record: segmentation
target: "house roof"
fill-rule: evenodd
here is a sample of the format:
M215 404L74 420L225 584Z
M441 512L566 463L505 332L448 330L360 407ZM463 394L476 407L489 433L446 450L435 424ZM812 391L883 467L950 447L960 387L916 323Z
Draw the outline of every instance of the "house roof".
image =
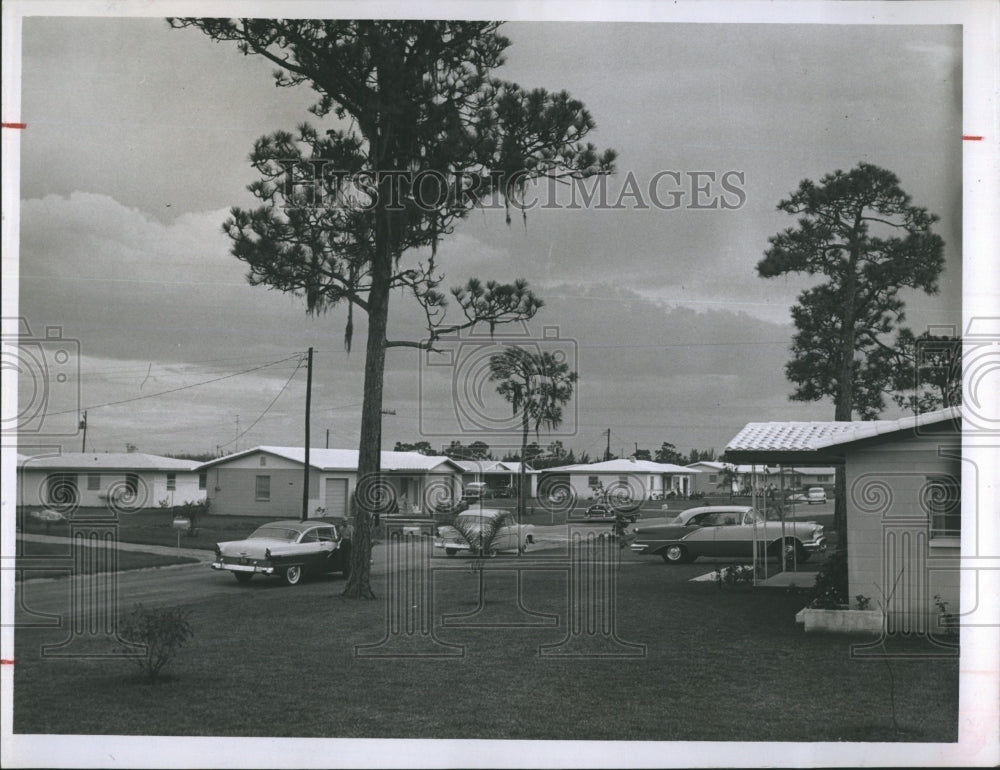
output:
M726 468L732 468L738 473L745 474L762 471L768 473L772 472L767 465L758 464L743 464L725 463L717 461L700 461L690 464L685 467L693 469L694 466L701 465L707 466L712 470L720 472ZM773 472L777 472L776 468Z
M748 423L730 442L725 451L737 459L748 459L755 455L776 458L783 456L807 459L807 455L822 455L837 456L836 450L846 445L867 439L915 429L922 427L960 420L961 412L960 406L893 420L846 422L782 422Z
M516 461L502 461L489 459L491 460L454 460L455 463L462 467L465 472L469 473L492 474L506 474L519 472L520 463ZM525 473L535 473L536 471L529 466L525 465Z
M617 459L596 463L570 465L545 469L546 473L556 472L565 473L680 473L688 474L699 473L697 469L670 464L652 462L652 461L628 459Z
M455 471L462 472L462 466L447 457L426 455L416 452L381 451L381 470L386 472L401 471L430 471L444 465ZM310 448L310 467L323 471L357 471L359 451L354 449L340 449ZM299 463L304 463L305 447L269 446L259 446L245 451L207 462L203 467L228 462L234 459L261 452L272 454Z
M18 466L29 469L48 470L139 470L193 471L202 464L196 461L172 458L142 453L63 453L59 455L46 455L32 456L18 455Z

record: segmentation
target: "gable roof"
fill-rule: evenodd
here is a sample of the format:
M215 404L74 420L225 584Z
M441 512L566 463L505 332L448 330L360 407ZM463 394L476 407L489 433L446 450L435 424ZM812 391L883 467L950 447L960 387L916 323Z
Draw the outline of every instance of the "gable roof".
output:
M545 473L557 472L562 473L598 473L681 473L688 474L701 473L698 469L643 460L625 459L617 459L602 462L587 464L579 464L543 469Z
M961 418L961 407L949 408L893 420L845 422L783 422L749 423L730 441L725 452L736 459L750 459L754 456L777 458L783 457L809 459L808 455L836 457L844 446L867 439L896 433L912 431L918 428L953 422L958 425Z
M462 472L462 466L445 456L424 455L417 452L405 452L381 451L381 470L389 472L398 471L429 471L444 465L455 471ZM357 471L359 452L354 449L340 449L310 448L310 467L323 471ZM305 447L269 446L259 446L254 448L206 462L202 467L220 464L253 454L262 452L281 457L300 464L304 463Z
M97 453L63 453L59 455L48 455L32 456L18 455L18 466L31 470L35 469L42 470L137 470L193 471L202 464L197 461L172 458L143 453Z

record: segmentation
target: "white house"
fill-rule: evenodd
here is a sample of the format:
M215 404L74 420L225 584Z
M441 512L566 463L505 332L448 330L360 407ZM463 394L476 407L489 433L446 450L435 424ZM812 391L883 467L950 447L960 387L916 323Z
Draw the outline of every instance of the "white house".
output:
M18 506L69 508L96 508L110 505L120 510L134 511L145 508L167 507L205 501L206 496L205 479L199 474L199 462L141 453L95 453L91 452L28 456L18 454Z
M739 464L716 461L698 461L685 467L702 471L701 475L695 478L694 491L707 495L716 494L750 494L756 485L759 493L770 487L777 489L805 489L815 486L821 486L832 495L835 471L833 467L779 467L772 464Z
M259 446L248 450L204 463L199 468L205 474L211 513L221 515L254 515L275 518L298 517L303 513L304 447ZM428 511L436 505L455 500L460 495L462 467L447 457L425 455L415 452L381 451L382 490L370 490L374 494L381 492L381 504L389 510L414 514ZM345 449L312 449L310 453L310 467L307 515L344 516L350 513L349 502L357 487L358 450Z
M463 484L474 482L484 482L492 494L502 493L509 490L512 495L517 488L521 463L517 461L477 460L455 460L457 464L463 468ZM526 464L525 473L528 497L535 497L537 489L537 478L540 473Z
M737 461L780 463L793 466L845 467L849 597L863 595L888 608L889 630L934 633L939 601L946 603L951 613L959 613L960 541L964 523L961 511L962 472L960 408L952 408L891 421L750 423L730 442L725 454Z
M666 496L688 496L694 490L693 479L702 471L677 465L632 459L618 459L596 463L571 465L544 469L538 484L539 494L544 495L559 487L570 487L578 499L594 499L603 491L628 488L633 499L660 499Z

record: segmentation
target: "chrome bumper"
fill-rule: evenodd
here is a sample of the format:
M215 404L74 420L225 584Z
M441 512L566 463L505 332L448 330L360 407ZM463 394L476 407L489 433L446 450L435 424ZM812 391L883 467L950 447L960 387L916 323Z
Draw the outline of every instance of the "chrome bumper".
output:
M648 550L649 546L648 544L641 544L633 543L628 547L634 552L639 553L643 553Z
M245 565L239 564L233 564L216 561L211 564L212 569L239 572L270 575L274 573L275 569L271 566L266 567L250 564Z
M813 541L803 543L803 547L808 551L813 552L824 552L827 547L825 537L820 537Z

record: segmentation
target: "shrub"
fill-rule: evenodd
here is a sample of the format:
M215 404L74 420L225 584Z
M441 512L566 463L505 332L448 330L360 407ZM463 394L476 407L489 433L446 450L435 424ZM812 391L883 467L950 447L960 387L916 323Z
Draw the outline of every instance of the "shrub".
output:
M122 618L119 628L119 636L125 642L145 646L145 651L135 654L132 645L123 644L120 649L133 654L131 658L151 682L156 680L162 668L174 657L177 652L194 634L188 618L188 611L179 607L147 608L138 603Z
M724 586L735 586L742 583L752 584L753 580L753 568L745 565L730 565L720 570L716 570L714 574L715 583L720 589Z
M837 549L828 558L817 574L816 580L809 594L809 606L814 608L827 609L835 609L848 604L848 589L847 556L843 549Z

